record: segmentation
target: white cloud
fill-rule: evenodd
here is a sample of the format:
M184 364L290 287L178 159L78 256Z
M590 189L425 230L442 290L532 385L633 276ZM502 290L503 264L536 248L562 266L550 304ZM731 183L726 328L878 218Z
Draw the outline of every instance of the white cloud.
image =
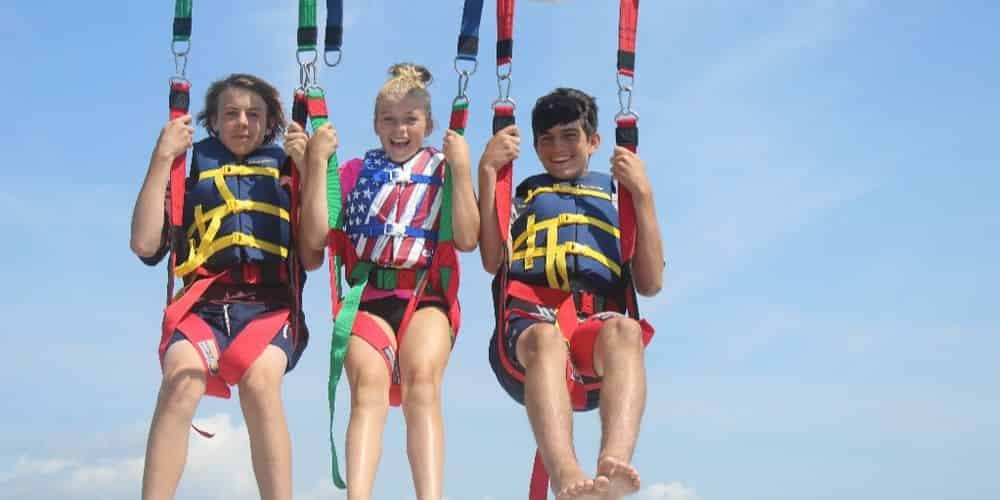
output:
M671 482L669 483L657 483L647 488L641 492L641 498L649 500L699 500L699 497L694 488L690 488L679 482Z
M132 456L108 458L19 457L8 472L0 474L0 489L17 498L131 499L136 497L141 488L141 479L144 460L140 449ZM178 497L234 500L255 499L258 495L251 464L249 442L245 425L233 423L231 415L221 413L205 419L196 419L195 423L199 428L216 434L212 439L205 439L192 432L190 437L188 461L178 492ZM342 498L337 491L319 484L300 498L311 500Z

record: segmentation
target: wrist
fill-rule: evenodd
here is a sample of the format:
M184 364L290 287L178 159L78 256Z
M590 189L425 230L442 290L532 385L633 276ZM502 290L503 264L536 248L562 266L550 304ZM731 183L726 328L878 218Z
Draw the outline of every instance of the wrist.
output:
M495 180L497 173L497 169L492 167L489 161L484 161L479 164L478 172L480 177L483 178L483 177Z
M630 189L633 204L637 210L642 207L647 206L652 206L654 201L652 191L648 186L643 187L639 187L633 190Z

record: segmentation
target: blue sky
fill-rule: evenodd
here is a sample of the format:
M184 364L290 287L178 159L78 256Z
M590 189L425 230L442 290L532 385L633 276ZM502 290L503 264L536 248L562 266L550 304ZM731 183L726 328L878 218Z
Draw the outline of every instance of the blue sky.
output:
M637 498L672 500L998 498L1000 489L993 477L1000 442L997 284L1000 280L1000 205L994 192L1000 181L996 134L1000 127L997 4L990 2L819 0L788 2L646 0L640 11L635 106L641 114L640 151L655 187L668 261L665 292L641 304L659 332L647 352L651 386L636 462L645 484ZM151 147L166 118L166 81L174 69L168 47L173 2L112 2L97 14L89 3L44 1L0 3L0 41L7 49L0 89L8 119L0 125L8 181L0 189L3 273L0 383L0 498L136 498L145 438L159 380L155 351L162 305L164 269L143 267L128 251L128 222ZM504 395L487 366L486 349L492 318L488 305L488 279L471 253L463 259L464 326L444 381L447 442L446 496L451 500L524 498L533 445L523 410ZM435 113L444 121L456 87L452 61L462 2L346 1L344 63L320 74L347 159L376 144L370 123L374 96L390 63L412 59L432 69ZM577 86L599 97L604 138L612 138L616 1L568 0L557 2L518 2L512 89L524 125L533 99L558 85ZM197 2L190 71L196 109L210 81L236 70L261 74L289 95L298 78L294 60L295 2L243 2ZM283 387L294 447L296 498L344 498L329 486L325 391L330 323L325 270L311 275L304 300L313 343ZM220 434L215 440L192 439L191 458L177 498L256 498L244 428L236 402L207 399L197 417ZM490 103L496 96L492 55L494 2L486 2L480 72L472 78L469 142L476 156L489 135ZM375 498L413 498L399 413L390 415ZM592 471L598 444L596 414L577 417L578 454ZM527 149L516 176L538 171ZM601 171L611 150L604 145L591 164ZM337 416L338 439L343 439L347 413L343 406Z

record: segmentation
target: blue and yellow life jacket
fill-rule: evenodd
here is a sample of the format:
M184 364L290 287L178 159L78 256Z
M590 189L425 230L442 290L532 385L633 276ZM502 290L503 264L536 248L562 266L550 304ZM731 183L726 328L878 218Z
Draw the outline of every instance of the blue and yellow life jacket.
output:
M280 182L282 166L287 156L281 147L274 145L263 146L239 162L217 138L207 138L194 145L192 158L191 173L187 180L184 208L184 225L187 237L186 254L180 253L175 273L181 278L201 267L213 272L220 272L242 263L257 264L267 267L272 264L282 264L287 260L291 243L290 208L290 193Z
M529 177L516 188L516 198L523 203L511 228L512 251L509 278L529 284L567 291L588 290L606 297L619 297L623 290L619 221L614 199L614 187L610 176L602 173L590 172L572 181L562 181L545 174Z

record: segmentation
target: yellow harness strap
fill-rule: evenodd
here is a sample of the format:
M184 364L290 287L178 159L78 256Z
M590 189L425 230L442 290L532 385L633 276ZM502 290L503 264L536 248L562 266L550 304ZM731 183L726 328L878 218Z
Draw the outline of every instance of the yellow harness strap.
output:
M534 197L540 194L547 193L570 194L576 196L589 196L611 201L612 199L611 195L602 191L582 188L561 184L556 184L551 186L546 186L535 188L530 190L525 198L525 203L530 203Z
M201 266L214 254L234 245L252 247L279 256L284 259L288 257L288 249L276 243L260 240L250 234L235 232L220 238L215 238L224 218L241 212L255 211L278 217L287 222L291 220L287 210L272 204L250 200L240 200L235 197L224 181L227 176L264 176L278 179L280 174L277 168L240 165L226 165L216 169L200 173L199 180L212 179L224 203L206 212L201 205L195 206L193 221L187 232L190 252L186 261L176 267L175 274L179 277L183 277ZM196 231L200 242L196 247L194 239Z
M566 258L567 254L580 255L593 259L621 277L621 268L619 264L599 251L578 242L558 243L558 227L579 224L592 225L620 239L620 229L602 220L582 214L561 214L556 217L537 222L534 215L529 215L524 232L515 239L511 259L522 259L524 269L532 269L534 258L545 257L545 271L549 287L568 291L570 287ZM544 247L535 246L536 234L541 231L546 231L546 242ZM525 250L517 250L523 246Z

